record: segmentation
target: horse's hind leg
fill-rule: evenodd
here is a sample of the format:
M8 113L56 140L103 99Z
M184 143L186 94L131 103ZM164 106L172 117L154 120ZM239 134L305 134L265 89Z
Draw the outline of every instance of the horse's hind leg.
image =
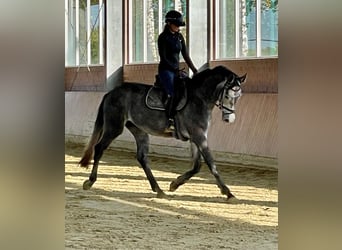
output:
M97 173L99 162L103 154L104 150L106 150L112 141L123 132L123 127L110 127L110 129L109 130L107 125L107 129L104 133L101 139L97 144L95 147L94 156L94 161L91 173L88 180L84 181L83 185L83 189L86 190L90 189L92 185L96 182L97 178Z
M133 124L129 122L126 125L127 129L128 128L135 138L137 146L137 159L140 164L142 167L149 181L151 187L154 192L157 192L157 196L158 198L162 198L166 196L166 195L159 186L153 175L150 167L148 163L148 159L147 157L149 149L149 138L148 134L147 134L138 128Z
M182 175L181 174L178 178L171 182L169 190L171 191L175 191L180 185L182 185L188 181L191 177L199 172L201 167L201 156L197 146L193 143L191 143L192 157L193 161L193 165L192 169L188 171Z

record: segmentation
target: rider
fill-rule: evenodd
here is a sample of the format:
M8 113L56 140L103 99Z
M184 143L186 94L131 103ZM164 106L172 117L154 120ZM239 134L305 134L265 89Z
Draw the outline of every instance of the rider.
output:
M174 118L175 114L174 95L174 82L179 73L179 53L181 53L185 61L194 74L198 72L189 56L188 52L183 35L179 31L179 26L185 26L185 22L183 20L183 16L179 11L171 10L166 14L165 19L166 24L163 31L158 38L158 46L160 61L158 69L158 73L162 84L167 94L166 106L166 110L168 118L168 126L167 130L170 131L174 130Z

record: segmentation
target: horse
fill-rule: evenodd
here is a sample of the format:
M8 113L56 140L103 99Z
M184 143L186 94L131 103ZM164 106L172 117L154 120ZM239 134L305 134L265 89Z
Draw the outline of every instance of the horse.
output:
M238 100L242 96L241 84L245 82L247 74L240 76L223 66L218 66L212 69L208 68L196 74L191 78L186 78L185 85L187 93L187 101L185 106L175 114L175 132L166 130L168 120L165 111L148 108L146 104L146 96L152 85L141 83L123 83L105 94L99 106L94 128L88 144L79 163L80 167L87 167L93 156L93 167L88 180L84 181L83 186L84 191L90 189L97 179L97 173L100 159L111 142L122 133L125 127L131 132L135 139L137 147L136 157L144 171L150 184L152 191L157 193L158 198L168 197L159 186L152 172L148 162L149 142L149 135L168 137L175 137L184 141L190 141L192 157L192 168L171 182L168 190L172 192L185 183L193 176L200 171L202 156L223 195L227 195L227 199L235 197L220 176L208 146L207 135L213 108L217 105L222 111L222 120L228 123L235 122L235 107Z

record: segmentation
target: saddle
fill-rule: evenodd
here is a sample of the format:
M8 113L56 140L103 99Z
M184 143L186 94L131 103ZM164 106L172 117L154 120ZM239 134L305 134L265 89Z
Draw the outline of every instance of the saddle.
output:
M154 110L158 110L165 111L165 106L166 94L161 84L158 76L156 76L156 80L154 84L148 91L146 95L145 102L147 107ZM176 111L178 111L182 110L185 106L187 102L187 89L185 86L185 79L179 79L175 81L175 101L178 103L176 107Z

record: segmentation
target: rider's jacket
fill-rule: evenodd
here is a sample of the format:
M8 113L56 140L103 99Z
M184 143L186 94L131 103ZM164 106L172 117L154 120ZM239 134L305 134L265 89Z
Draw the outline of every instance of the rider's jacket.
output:
M158 40L158 47L160 59L159 67L159 71L164 70L169 70L176 73L179 69L179 53L182 53L183 58L188 58L188 53L184 38L181 33L177 32L173 34L168 28L165 28L163 32L159 35Z

